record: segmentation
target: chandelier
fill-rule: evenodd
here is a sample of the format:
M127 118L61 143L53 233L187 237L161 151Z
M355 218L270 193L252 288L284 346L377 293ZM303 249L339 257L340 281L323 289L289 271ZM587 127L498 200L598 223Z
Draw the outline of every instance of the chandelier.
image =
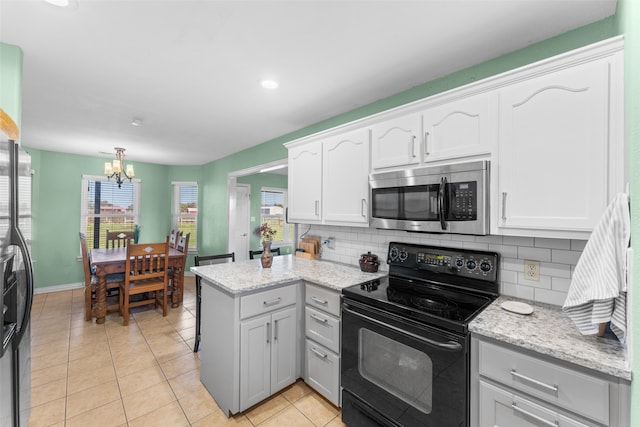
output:
M117 183L120 189L122 184L126 178L131 182L131 180L135 175L133 165L129 164L125 166L124 161L125 155L124 153L125 149L123 148L115 147L116 153L116 158L111 162L106 162L105 164L104 173L108 179L115 178L115 182Z

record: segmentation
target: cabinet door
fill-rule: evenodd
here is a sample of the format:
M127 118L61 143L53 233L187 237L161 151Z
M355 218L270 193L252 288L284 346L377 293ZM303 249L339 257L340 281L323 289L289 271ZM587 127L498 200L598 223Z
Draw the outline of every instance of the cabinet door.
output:
M420 160L419 156L421 141L422 130L420 114L414 114L390 120L376 125L371 128L372 153L371 158L371 165L372 169L376 169L414 164L418 164Z
M295 222L316 223L321 221L322 158L322 141L313 141L306 144L290 148L288 152L288 221Z
M490 126L498 117L490 117L490 95L485 93L431 108L423 113L424 135L423 161L428 162L445 159L449 159L481 154L486 154L490 152Z
M611 77L607 60L602 60L566 69L506 87L500 91L499 188L499 208L498 226L502 228L517 228L535 230L591 231L607 204L609 128L609 107L608 88Z
M295 382L296 378L297 354L297 324L296 317L297 311L295 306L290 308L282 310L272 315L272 325L273 323L271 354L271 394L272 394Z
M270 373L271 330L272 326L271 315L266 315L250 320L241 323L240 340L241 344L240 351L240 411L244 410L270 396L271 392Z
M324 224L328 224L345 225L343 224L368 226L368 204L369 142L369 132L366 128L327 140L323 144L323 184L322 199Z
M317 391L338 407L340 404L340 359L337 355L307 338L305 349L305 381Z
M478 427L533 427L546 426L569 427L587 427L587 425L558 413L551 409L540 405L488 383L480 380L480 402Z

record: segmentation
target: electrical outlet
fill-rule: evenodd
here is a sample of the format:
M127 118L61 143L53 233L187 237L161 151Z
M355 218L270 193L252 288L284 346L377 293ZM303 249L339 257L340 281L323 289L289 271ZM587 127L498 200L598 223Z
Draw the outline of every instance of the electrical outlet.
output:
M335 238L333 237L329 237L325 239L323 243L330 249L335 249Z
M535 281L540 281L540 275L539 262L531 260L524 260L524 269L525 279Z

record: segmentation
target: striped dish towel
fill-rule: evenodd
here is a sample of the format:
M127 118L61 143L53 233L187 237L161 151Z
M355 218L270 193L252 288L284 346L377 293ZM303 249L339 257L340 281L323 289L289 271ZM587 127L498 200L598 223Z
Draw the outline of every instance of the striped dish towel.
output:
M628 195L619 193L605 211L602 217L594 229L576 266L564 305L563 310L573 321L583 336L598 333L599 324L611 321L611 329L621 342L625 342L626 332L626 252L630 242L630 220Z

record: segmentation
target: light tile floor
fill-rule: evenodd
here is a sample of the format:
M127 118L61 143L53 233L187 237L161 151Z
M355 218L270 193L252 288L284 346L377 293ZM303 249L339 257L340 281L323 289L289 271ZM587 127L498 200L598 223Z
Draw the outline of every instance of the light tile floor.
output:
M193 277L185 277L184 305L176 309L170 309L167 317L162 317L161 309L137 309L126 328L117 313L109 313L104 325L84 321L84 295L82 289L35 295L32 312L32 406L29 427L52 426L58 427L183 426L261 426L311 426L344 427L338 409L300 381L260 404L228 420L199 380L199 354L192 353L195 331L195 289Z

